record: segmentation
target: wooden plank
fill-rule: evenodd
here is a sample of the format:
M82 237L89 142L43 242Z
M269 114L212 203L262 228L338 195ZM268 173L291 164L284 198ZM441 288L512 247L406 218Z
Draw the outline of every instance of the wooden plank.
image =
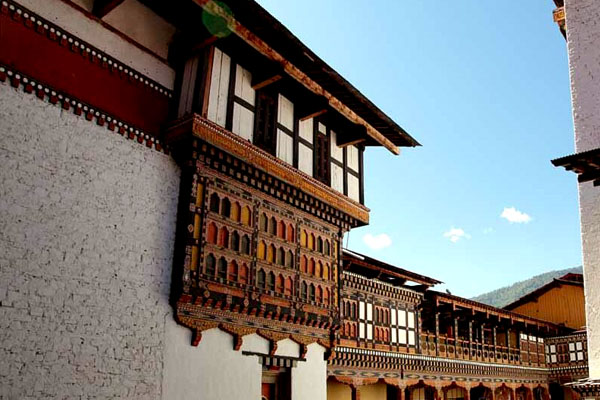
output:
M303 121L318 117L319 116L325 114L327 111L327 109L322 109L315 111L307 115L305 115L299 118L300 121Z
M396 155L400 154L399 148L365 120L344 104L280 54L240 23L217 3L209 0L194 0L194 2L210 13L224 19L227 23L232 32L269 59L280 64L286 73L296 80L312 92L325 98L330 106L344 116L349 120L354 123L365 126L368 135L380 144Z
M92 12L96 17L101 18L105 16L114 9L120 5L125 1L123 0L95 0L94 3Z

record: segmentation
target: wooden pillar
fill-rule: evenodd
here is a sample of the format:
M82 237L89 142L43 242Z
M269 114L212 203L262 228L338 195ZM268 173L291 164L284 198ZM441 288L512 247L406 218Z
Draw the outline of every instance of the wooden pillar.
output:
M360 392L357 386L352 385L350 386L351 390L351 400L360 400Z
M471 320L469 320L469 356L470 360L472 358L473 340L473 321Z
M453 330L455 342L456 346L458 344L459 336L459 323L458 318L454 318L454 332Z
M439 312L436 312L435 315L435 340L436 356L440 355L439 354Z
M492 328L492 333L493 347L494 357L494 361L497 361L496 355L497 349L497 328L495 324Z

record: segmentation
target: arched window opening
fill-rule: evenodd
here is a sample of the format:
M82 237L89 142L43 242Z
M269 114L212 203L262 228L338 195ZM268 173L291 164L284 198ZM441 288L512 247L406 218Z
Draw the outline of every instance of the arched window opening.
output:
M308 260L306 256L304 255L301 256L300 265L300 269L302 273L307 273L308 271Z
M262 213L259 218L259 230L265 232L267 232L268 228L267 227L268 223L267 222L267 217L265 213Z
M237 261L231 261L228 268L228 280L233 282L237 282L238 278L238 266L236 262Z
M288 250L286 254L285 261L285 266L288 268L292 268L294 264L294 255L292 251L290 250Z
M247 234L242 237L241 244L241 252L244 254L249 255L250 253L250 240Z
M311 257L309 261L308 272L309 274L314 275L315 273L315 260L312 258Z
M465 390L459 387L455 387L448 389L446 392L446 397L445 395L446 400L461 400L465 399Z
M311 233L308 238L308 248L312 250L316 249L315 248L315 235L312 233Z
M286 278L284 286L284 294L288 296L291 296L293 293L293 282L291 277L287 277L289 278Z
M318 303L322 303L323 299L323 291L321 287L322 286L317 286L316 289L316 300Z
M276 287L275 289L277 293L283 293L284 291L284 279L282 275L280 273L276 278Z
M268 262L273 263L275 259L275 246L272 244L270 244L267 251L267 260Z
M229 216L230 219L236 222L239 222L240 220L240 212L241 208L239 203L236 200L231 206L231 210Z
M217 226L212 222L208 225L207 230L207 235L206 239L208 243L215 244L217 243Z
M217 193L213 193L210 198L209 204L209 208L211 212L219 213L219 210L220 199Z
M262 289L264 289L265 288L266 274L264 270L262 269L260 269L257 275L257 286Z
M240 237L238 232L236 231L234 231L231 236L231 244L230 248L235 251L239 251L240 245Z
M252 214L250 208L247 206L246 206L242 208L241 213L241 223L247 226L251 226L251 218Z
M274 291L275 287L275 275L272 271L270 272L269 272L267 276L267 280L266 285L268 290L273 291Z
M284 248L281 247L277 249L277 252L276 263L283 266L285 263L285 252Z
M230 217L231 208L231 204L230 200L226 197L224 197L221 202L220 215L221 215L225 217Z
M277 234L277 236L283 239L287 238L286 237L286 225L284 221L283 220L278 223Z
M303 281L301 284L301 297L303 300L307 300L307 292L308 288L307 283Z
M311 283L309 287L309 300L313 302L315 301L316 290L315 289L315 285Z
M226 279L227 277L227 263L226 258L222 257L218 259L217 266L217 277L222 279Z
M344 315L345 317L349 317L351 316L350 311L350 303L348 302L344 302Z
M301 246L306 247L307 247L307 234L305 230L303 229L301 232L301 239L300 237Z
M276 235L277 223L277 219L276 221L275 217L271 217L268 228L268 233L272 235Z
M322 272L322 278L327 280L330 279L329 274L329 264L325 263L327 264L324 264Z
M217 243L219 246L227 248L229 244L229 233L227 228L226 227L222 227L219 232L218 243Z
M327 305L329 305L330 299L330 293L329 288L325 288L323 295L323 303Z
M315 275L318 277L321 277L322 273L322 262L320 261L318 261L316 265L315 271Z
M352 318L356 318L357 310L356 311L357 306L356 303L352 303Z
M258 245L257 252L257 258L263 260L266 258L266 245L264 241L260 241ZM245 238L247 237L246 235Z
M324 243L324 254L329 256L330 254L330 244L329 240L326 239Z
M286 237L288 241L293 242L295 241L294 231L294 227L292 223L288 224Z
M317 240L317 251L321 253L323 252L323 241L321 237L318 237Z
M239 282L243 284L248 284L248 268L246 264L242 264L239 268Z
M215 273L216 261L215 257L211 254L210 254L206 257L205 266L205 274L210 277L214 277Z

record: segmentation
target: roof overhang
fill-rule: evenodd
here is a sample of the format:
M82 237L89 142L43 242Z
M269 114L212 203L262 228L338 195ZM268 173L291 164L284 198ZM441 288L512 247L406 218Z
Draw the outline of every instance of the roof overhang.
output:
M559 166L563 167L568 171L572 171L578 174L578 180L580 183L592 181L595 186L600 186L600 148L591 150L552 160L552 165L559 167Z

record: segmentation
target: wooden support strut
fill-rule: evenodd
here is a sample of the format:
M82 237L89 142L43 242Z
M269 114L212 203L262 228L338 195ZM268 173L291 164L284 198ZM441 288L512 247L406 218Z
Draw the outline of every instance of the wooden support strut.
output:
M330 106L352 122L366 127L366 134L396 155L400 154L399 148L361 117L295 66L287 60L280 54L249 30L238 22L234 17L229 14L218 4L211 0L194 0L194 2L208 12L224 19L233 33L234 33L259 52L268 58L280 64L285 72L312 92L327 99Z

